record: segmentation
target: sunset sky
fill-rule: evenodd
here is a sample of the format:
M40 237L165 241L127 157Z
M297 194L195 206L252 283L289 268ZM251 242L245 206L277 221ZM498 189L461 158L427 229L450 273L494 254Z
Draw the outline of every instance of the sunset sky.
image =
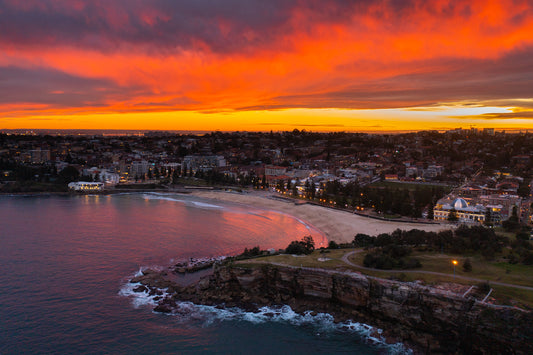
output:
M380 131L464 128L533 129L533 1L529 0L241 0L0 0L0 129L20 128L217 130L250 130L255 131L304 129L314 131Z

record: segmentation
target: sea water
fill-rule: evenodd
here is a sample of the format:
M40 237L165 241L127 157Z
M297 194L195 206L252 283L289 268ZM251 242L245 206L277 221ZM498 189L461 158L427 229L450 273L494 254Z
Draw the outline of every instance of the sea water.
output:
M44 196L0 196L0 354L40 353L83 354L107 353L120 354L172 354L205 353L243 354L348 353L369 354L406 352L402 347L387 345L373 335L372 328L354 321L336 325L328 314L296 314L288 307L264 308L254 314L235 308L222 309L183 302L173 316L152 312L153 299L133 292L127 280L142 268L163 266L180 260L240 253L245 247L282 248L294 240L310 234L320 246L328 243L323 235L306 222L278 212L173 194L134 193L120 195Z

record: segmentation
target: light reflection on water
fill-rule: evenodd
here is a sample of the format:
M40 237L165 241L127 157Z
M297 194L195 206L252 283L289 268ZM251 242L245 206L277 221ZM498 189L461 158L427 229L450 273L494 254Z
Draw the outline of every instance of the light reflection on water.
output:
M326 244L325 238L316 230L285 214L212 202L179 195L124 194L108 196L98 196L0 197L0 353L186 353L197 352L242 353L250 352L271 353L273 343L277 353L325 353L351 351L374 353L376 349L364 344L356 337L341 337L333 332L332 340L317 336L312 328L276 323L253 324L239 320L217 320L208 325L202 320L177 323L172 317L153 313L149 307L133 308L129 298L117 295L127 278L143 267L163 265L181 258L226 255L241 252L245 247L284 248L291 241L309 234Z

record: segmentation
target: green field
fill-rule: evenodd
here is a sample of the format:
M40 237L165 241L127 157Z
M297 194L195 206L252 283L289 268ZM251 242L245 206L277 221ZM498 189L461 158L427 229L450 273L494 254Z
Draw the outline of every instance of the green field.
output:
M521 304L533 307L533 291L518 288L496 285L491 282L498 282L515 285L533 287L533 266L487 261L479 256L469 256L472 266L472 271L466 272L461 268L466 257L462 256L443 254L432 252L413 252L412 256L418 258L422 264L422 268L407 270L371 270L354 267L344 262L341 257L356 249L336 249L323 252L317 251L307 256L279 255L258 258L237 262L242 265L252 266L267 263L280 264L301 267L307 267L354 271L381 278L392 278L404 281L412 281L419 280L428 285L449 282L453 282L465 285L477 285L487 281L494 290L491 296L495 297L501 304ZM349 257L349 261L362 267L365 252L361 250L355 254ZM455 268L455 279L452 260L457 260L458 264ZM460 276L479 279L479 281L462 279ZM432 272L439 273L438 275L424 272Z
M341 260L342 256L346 253L346 249L340 249L338 250L327 251L324 253L320 253L320 251L316 251L310 255L300 256L295 256L286 254L264 257L242 261L238 263L267 263L282 264L292 266L298 266L318 268L322 268L335 269L339 267L349 266ZM318 259L329 259L331 260L320 261Z

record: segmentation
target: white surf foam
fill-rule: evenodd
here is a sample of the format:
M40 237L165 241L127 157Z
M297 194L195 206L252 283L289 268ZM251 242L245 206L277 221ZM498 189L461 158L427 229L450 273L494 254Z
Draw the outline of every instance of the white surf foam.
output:
M177 198L167 195L160 193L144 193L142 198L149 200L163 200L176 202L185 204L186 206L199 208L210 209L224 209L225 207L208 203Z
M195 304L190 302L178 302L172 313L178 323L184 324L193 322L208 326L216 322L231 321L243 321L258 324L269 322L286 323L296 326L314 327L318 335L330 332L342 332L358 334L366 343L382 349L389 354L412 354L411 350L405 347L402 343L392 344L387 344L386 339L381 336L382 331L365 324L351 321L336 324L333 316L326 313L316 313L308 311L301 314L294 312L290 306L260 307L257 312L251 312L236 308L228 308ZM148 292L134 292L133 290L141 284L128 282L119 290L119 295L130 298L135 309L145 306L153 307L157 305L156 295L150 296ZM164 297L166 290L162 290L164 295L158 297ZM140 269L137 274L143 273Z
M191 202L195 207L213 209L224 209L224 207L207 203L204 203L196 201L191 201Z
M346 332L358 334L363 340L372 345L381 348L391 354L412 354L412 351L408 349L401 343L393 344L387 344L385 339L381 335L383 331L364 324L350 321L342 323L334 323L334 317L326 313L315 313L310 311L300 314L293 311L291 307L286 305L277 307L262 307L256 312L250 312L237 308L220 308L212 306L195 305L189 302L182 302L177 305L176 309L173 313L177 318L179 322L200 321L206 326L218 321L244 321L256 324L268 322L287 323L296 326L309 326L314 327L318 334L322 334L330 332Z
M157 296L150 296L148 292L137 292L133 291L136 287L143 286L139 283L131 283L127 282L119 291L120 296L128 297L131 301L133 307L137 309L142 307L147 306L153 307L157 305L157 301L153 299Z

